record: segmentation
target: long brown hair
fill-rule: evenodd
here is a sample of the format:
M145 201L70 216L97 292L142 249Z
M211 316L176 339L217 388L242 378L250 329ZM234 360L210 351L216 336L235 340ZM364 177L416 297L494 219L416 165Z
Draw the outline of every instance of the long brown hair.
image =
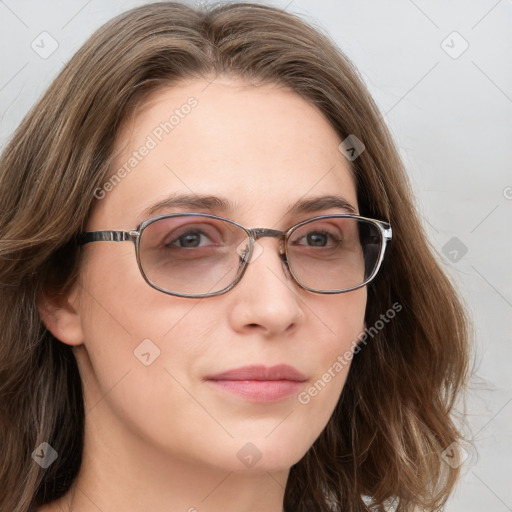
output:
M307 454L291 469L285 492L284 508L286 512L383 510L392 501L397 510L412 510L416 505L433 511L443 506L459 474L440 458L441 451L461 437L451 418L454 401L466 382L468 371L468 326L461 302L437 261L416 212L405 171L381 115L352 64L322 32L293 15L276 8L248 3L225 4L214 8L192 8L181 4L161 2L130 10L100 28L73 57L17 129L0 159L0 447L0 510L23 512L63 496L80 469L83 444L84 415L81 381L71 347L54 338L41 321L36 304L46 293L63 291L77 278L80 260L74 237L82 230L95 203L94 193L109 175L113 146L121 124L137 105L156 90L190 78L214 77L223 73L257 83L284 84L322 111L342 140L354 134L367 149L352 163L361 215L389 220L393 228L393 242L382 272L368 288L366 324L373 327L392 304L400 304L401 312L373 336L354 358L342 395L329 423ZM30 454L43 442L48 442L60 455L47 470L34 463Z

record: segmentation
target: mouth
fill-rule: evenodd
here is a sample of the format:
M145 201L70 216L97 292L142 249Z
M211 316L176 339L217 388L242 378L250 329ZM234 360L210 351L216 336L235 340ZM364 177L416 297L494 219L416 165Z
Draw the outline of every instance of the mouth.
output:
M295 368L288 365L278 365L269 367L261 366L249 366L233 369L220 373L206 377L205 381L219 391L238 395L249 401L263 403L276 402L284 399L299 392L307 378Z

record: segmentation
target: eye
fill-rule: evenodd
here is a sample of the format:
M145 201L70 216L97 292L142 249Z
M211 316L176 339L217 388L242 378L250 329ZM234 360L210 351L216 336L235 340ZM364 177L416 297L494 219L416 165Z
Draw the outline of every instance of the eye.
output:
M342 241L339 233L337 233L323 229L316 229L305 233L302 231L292 240L292 244L295 246L326 248L330 248L337 247Z
M175 247L182 248L193 248L202 247L206 244L209 239L205 234L198 230L191 230L177 237L173 234L170 234L166 239L171 239L170 241L165 243L164 246L167 248ZM171 238L174 236L175 238Z
M308 245L315 246L320 247L318 246L324 247L329 241L329 234L324 232L320 232L313 232L306 234L308 235L303 236L301 240L305 240Z

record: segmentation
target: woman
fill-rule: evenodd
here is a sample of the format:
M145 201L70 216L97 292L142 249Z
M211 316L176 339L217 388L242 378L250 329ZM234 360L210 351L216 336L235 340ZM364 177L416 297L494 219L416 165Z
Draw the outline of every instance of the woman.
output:
M131 10L102 27L76 54L20 126L4 152L0 165L1 407L1 510L50 512L65 511L333 511L440 509L458 478L457 464L446 464L442 454L461 437L450 417L454 401L466 382L468 353L467 319L454 290L438 265L421 227L402 164L375 105L350 62L326 37L291 14L263 5L229 4L212 9L196 9L173 3L158 3Z

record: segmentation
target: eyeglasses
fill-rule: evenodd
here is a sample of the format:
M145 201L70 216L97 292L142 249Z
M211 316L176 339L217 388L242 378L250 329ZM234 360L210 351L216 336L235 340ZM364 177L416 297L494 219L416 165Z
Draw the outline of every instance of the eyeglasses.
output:
M300 287L311 292L326 294L343 293L363 287L376 277L383 260L386 247L392 236L391 226L386 222L349 214L323 215L308 219L293 226L285 232L272 229L259 228L249 229L229 219L209 214L192 212L163 215L146 220L133 231L98 231L82 233L78 238L79 245L100 241L134 241L138 266L143 277L150 286L164 293L182 297L199 298L220 295L232 289L241 279L253 255L257 257L262 248L256 241L264 237L277 238L280 242L279 255L289 273Z

